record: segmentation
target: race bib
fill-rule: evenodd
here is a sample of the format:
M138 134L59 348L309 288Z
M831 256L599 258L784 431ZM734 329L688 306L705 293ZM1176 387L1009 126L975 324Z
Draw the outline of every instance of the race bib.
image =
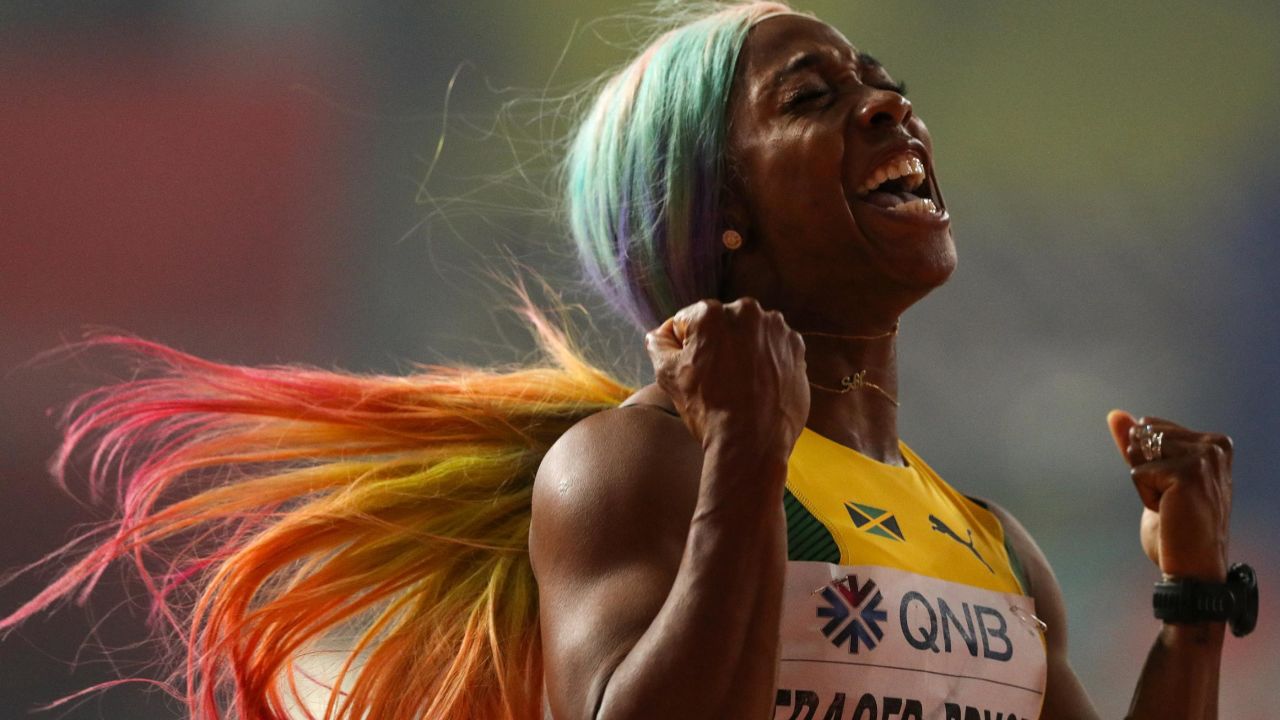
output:
M1035 617L1033 599L1023 595L998 592L878 566L847 566L818 562L791 561L787 566L781 626L781 654L774 720L1033 720L1039 716L1046 681L1047 661L1041 623Z

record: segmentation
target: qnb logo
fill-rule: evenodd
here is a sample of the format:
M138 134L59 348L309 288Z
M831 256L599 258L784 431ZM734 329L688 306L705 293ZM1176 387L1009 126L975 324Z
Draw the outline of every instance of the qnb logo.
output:
M848 643L850 653L857 653L861 644L869 650L873 649L884 636L880 624L887 620L887 612L878 608L883 598L874 581L868 578L864 585L858 585L857 575L851 575L822 588L822 596L828 606L816 608L817 618L830 618L821 631L838 648Z
M978 657L980 643L982 656L987 659L1008 663L1013 657L1014 647L1008 633L1009 625L1004 616L998 609L974 603L961 602L959 613L941 597L936 598L936 605L921 593L913 590L905 593L901 601L899 614L902 631L909 645L918 650L929 650L934 653L953 652L953 631L971 656Z

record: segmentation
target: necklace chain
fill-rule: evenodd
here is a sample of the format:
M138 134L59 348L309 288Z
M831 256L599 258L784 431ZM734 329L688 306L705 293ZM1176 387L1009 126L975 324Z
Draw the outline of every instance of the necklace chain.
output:
M867 369L862 369L851 375L846 375L841 379L839 387L831 387L811 382L808 383L815 388L829 392L841 394L856 390L869 389L878 393L886 399L895 407L900 407L898 400L888 393L883 387L866 379ZM899 325L896 321L891 329L880 334L864 336L852 335L842 335L817 331L800 332L799 335L808 335L857 340L875 340L894 336L898 333Z
M817 331L801 331L797 333L803 336L809 335L836 338L858 340L876 340L897 335L899 330L899 323L895 322L893 326L887 331L873 335L846 335Z

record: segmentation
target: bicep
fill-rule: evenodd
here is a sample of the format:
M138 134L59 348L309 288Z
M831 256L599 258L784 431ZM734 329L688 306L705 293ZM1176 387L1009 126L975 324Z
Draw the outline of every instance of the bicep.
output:
M611 674L648 628L665 603L679 568L700 469L700 450L667 442L661 453L649 442L655 429L669 434L673 418L649 417L647 411L631 411L622 416L589 420L584 427L575 427L547 454L535 484L533 521L530 534L530 551L539 589L539 607L547 700L556 718L591 718Z
M645 632L665 601L675 573L658 562L630 562L600 573L547 572L545 580L540 577L540 615L545 684L548 702L556 718L593 718L610 676Z
M1047 625L1046 638L1048 667L1045 696L1041 716L1041 720L1073 720L1097 718L1098 714L1069 661L1067 616L1065 603L1060 586L1046 557L1025 528L1008 512L994 503L987 504L1000 520L1011 548L1026 571L1029 592L1035 601L1036 615Z

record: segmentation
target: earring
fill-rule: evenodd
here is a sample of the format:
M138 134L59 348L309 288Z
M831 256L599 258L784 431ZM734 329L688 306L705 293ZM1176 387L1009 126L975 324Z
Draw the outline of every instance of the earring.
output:
M722 242L727 249L732 250L736 250L741 247L743 240L742 236L735 230L726 230L722 235Z

